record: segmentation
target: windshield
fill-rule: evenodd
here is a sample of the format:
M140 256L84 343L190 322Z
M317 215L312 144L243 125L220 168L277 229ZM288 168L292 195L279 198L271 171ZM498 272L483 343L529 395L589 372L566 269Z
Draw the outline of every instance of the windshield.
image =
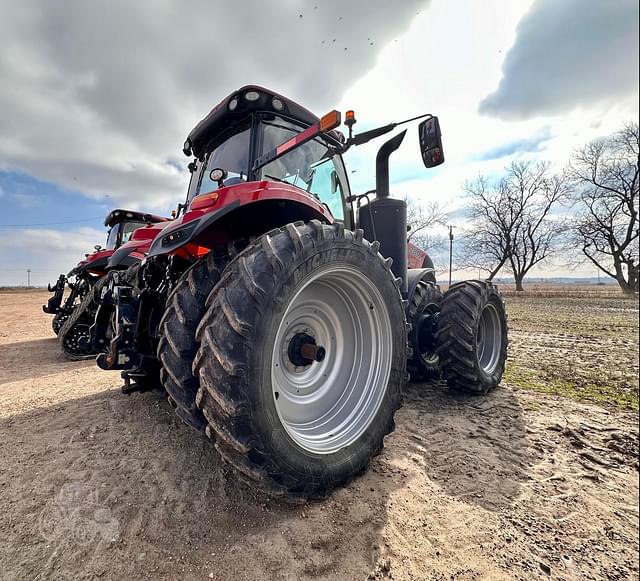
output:
M224 181L224 185L227 186L247 180L249 168L250 142L251 127L249 121L239 128L235 127L236 133L221 143L210 152L206 159L206 167L196 194L207 193L218 189L218 182L211 180L210 174L213 169L224 169L228 174Z
M122 228L122 234L120 244L123 244L129 241L134 231L146 225L144 222L127 222L121 224Z
M262 178L287 182L315 195L331 212L335 219L344 220L344 186L346 179L344 175L344 169L340 155L335 153L322 139L314 139L292 150L281 157L266 165L261 170ZM272 121L263 121L263 134L261 154L268 152L300 132L304 128L279 118Z
M116 249L121 245L129 241L134 231L139 228L145 226L145 222L134 221L129 222L123 222L115 224L108 232L106 247L108 249Z

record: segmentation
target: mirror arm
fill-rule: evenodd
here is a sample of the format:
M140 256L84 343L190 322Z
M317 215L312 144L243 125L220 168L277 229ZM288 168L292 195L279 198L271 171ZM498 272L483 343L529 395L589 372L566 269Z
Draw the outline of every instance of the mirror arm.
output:
M429 113L417 116L395 123L393 123L377 128L357 134L347 140L344 146L341 150L342 155L352 146L358 146L368 142L371 140L390 132L398 126L420 119L433 117L433 115Z
M400 125L408 123L419 119L423 119L432 118L433 116L432 114L428 113L413 117L397 123L396 125Z

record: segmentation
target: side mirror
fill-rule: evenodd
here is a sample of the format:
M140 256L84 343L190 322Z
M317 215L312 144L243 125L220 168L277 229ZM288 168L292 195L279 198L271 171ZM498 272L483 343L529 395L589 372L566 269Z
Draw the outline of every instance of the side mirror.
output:
M332 170L330 175L331 181L331 193L332 195L336 193L338 189L338 178L336 170Z
M428 168L438 166L444 162L444 155L442 145L441 133L438 118L436 117L430 117L419 124L419 136L420 148L424 165Z

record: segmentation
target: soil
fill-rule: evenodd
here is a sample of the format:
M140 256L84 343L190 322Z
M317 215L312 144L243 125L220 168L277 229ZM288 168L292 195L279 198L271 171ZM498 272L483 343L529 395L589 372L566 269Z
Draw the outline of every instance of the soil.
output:
M263 496L242 485L225 469L209 441L180 422L160 392L123 396L118 373L99 371L92 361L66 362L50 329L51 318L40 311L47 293L0 293L0 579L238 579L242 580L299 579L638 579L638 414L526 390L508 381L487 398L455 396L441 383L410 385L404 405L396 417L397 427L367 473L323 502L291 507ZM526 339L529 349L540 333L533 328ZM551 347L540 339L539 351Z

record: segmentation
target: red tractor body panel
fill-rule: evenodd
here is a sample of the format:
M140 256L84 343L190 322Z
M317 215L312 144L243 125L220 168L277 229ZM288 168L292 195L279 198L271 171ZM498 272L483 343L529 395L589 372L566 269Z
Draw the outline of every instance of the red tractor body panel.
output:
M121 245L118 249L113 252L108 265L110 268L119 264L126 257L131 257L140 260L144 259L156 237L166 228L174 222L172 221L166 221L147 225L137 229L133 232L129 241Z
M130 244L135 242L142 247L146 244L150 244L153 239L157 236L159 232L169 226L173 222L170 220L165 220L167 221L147 225L136 229L132 234L130 240L126 244Z
M259 235L275 227L269 220L275 206L283 208L287 205L295 207L295 216L292 221L316 219L330 224L335 221L330 211L312 194L306 192L291 184L266 180L259 180L220 188L211 192L201 194L195 197L184 215L170 223L162 233L162 237L155 240L150 251L151 256L176 253L187 258L201 256L213 248L234 238L235 234L226 230L232 222L236 228L241 228L250 220L261 222L252 226L251 235ZM187 227L194 222L191 229ZM121 249L129 246L124 244ZM172 242L173 236L177 242Z
M87 255L84 260L81 260L75 267L86 267L92 263L100 260L105 258L109 258L113 254L114 250L112 249L103 250L97 251Z
M408 241L407 247L408 249L408 267L413 269L414 268L423 268L425 258L427 257L427 253L418 247Z
M298 187L285 183L266 180L260 180L221 188L212 192L200 194L193 199L189 209L182 219L175 222L186 223L236 201L242 206L252 203L268 200L291 201L309 206L313 211L318 213L329 223L335 222L330 211L312 194L306 193Z

